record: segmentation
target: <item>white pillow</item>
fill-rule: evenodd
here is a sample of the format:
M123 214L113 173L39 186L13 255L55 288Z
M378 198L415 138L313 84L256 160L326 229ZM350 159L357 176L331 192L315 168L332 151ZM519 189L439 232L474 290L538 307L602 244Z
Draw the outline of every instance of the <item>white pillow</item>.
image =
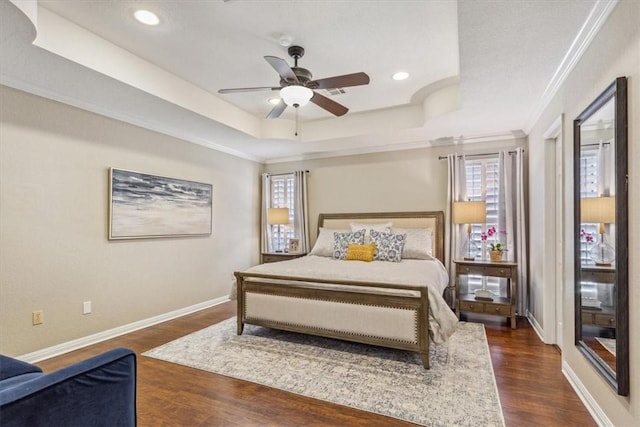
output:
M322 256L327 257L332 257L334 249L334 232L348 232L351 230L341 229L332 229L320 227L317 239L310 253L310 255Z
M434 259L432 251L432 230L429 228L396 228L394 227L392 232L395 234L406 234L407 236L402 253L402 259L419 259L432 260Z
M377 223L371 224L352 222L350 224L352 233L358 231L365 228L365 237L364 244L371 244L370 235L370 231L373 230L380 232L391 233L392 222L382 223Z

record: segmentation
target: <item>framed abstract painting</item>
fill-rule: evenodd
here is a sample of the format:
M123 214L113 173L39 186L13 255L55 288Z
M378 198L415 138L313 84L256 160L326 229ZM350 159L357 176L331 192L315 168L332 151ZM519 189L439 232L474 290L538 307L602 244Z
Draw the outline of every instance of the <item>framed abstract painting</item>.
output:
M109 173L109 240L126 239L175 237L194 236L206 236L212 234L212 185L208 184L147 174L139 172L110 168Z

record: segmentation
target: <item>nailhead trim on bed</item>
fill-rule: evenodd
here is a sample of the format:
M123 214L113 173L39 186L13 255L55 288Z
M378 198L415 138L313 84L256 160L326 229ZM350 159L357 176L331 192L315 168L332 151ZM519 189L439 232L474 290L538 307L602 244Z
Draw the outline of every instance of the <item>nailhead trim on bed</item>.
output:
M370 338L378 339L386 341L412 344L416 344L419 342L416 340L410 341L395 339L373 335L369 335L353 333L335 329L331 329L314 327L316 330L320 331L331 332L354 336ZM251 321L257 321L268 322L277 325L289 326L298 327L310 327L303 324L296 324L276 321L265 319L251 317L246 319L247 323L251 323ZM416 330L417 332L417 325Z
M390 305L370 304L364 304L356 303L330 298L309 298L298 296L294 296L279 292L269 291L264 292L248 292L252 293L276 296L312 301L321 301L360 306L387 308L399 310L405 310L414 312L414 337L418 337L418 319L417 310L409 308L398 307ZM316 330L330 332L335 332L347 335L379 339L386 341L402 343L418 344L417 338L411 341L390 338L373 335L369 335L350 332L337 329L331 329L312 327ZM309 325L288 323L289 322L281 322L272 320L253 317L248 317L244 320L248 323L252 321L261 321L279 325L299 327L310 327ZM244 307L243 310L245 314L247 310L247 299L243 298Z

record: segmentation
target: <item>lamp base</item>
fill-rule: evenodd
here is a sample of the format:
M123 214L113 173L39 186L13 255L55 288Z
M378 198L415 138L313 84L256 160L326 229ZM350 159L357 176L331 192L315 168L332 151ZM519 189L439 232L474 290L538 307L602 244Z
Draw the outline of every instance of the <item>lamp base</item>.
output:
M601 267L611 267L612 265L611 263L599 262L595 262L595 265Z

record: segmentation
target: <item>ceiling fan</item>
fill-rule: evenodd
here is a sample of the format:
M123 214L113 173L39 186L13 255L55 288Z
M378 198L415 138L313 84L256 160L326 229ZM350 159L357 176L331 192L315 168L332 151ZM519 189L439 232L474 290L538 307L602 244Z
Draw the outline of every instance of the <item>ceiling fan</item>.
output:
M280 100L265 118L270 119L276 119L283 113L287 106L297 108L305 105L310 101L333 114L337 116L342 116L348 112L348 108L315 91L317 89L331 89L367 85L370 80L368 75L363 72L331 77L312 81L312 73L307 69L298 67L298 59L304 55L305 49L299 46L289 46L288 53L294 60L294 66L290 67L285 60L272 56L264 56L265 60L278 72L280 79L280 87L262 87L221 89L217 92L222 94L229 93L263 91L280 91Z

